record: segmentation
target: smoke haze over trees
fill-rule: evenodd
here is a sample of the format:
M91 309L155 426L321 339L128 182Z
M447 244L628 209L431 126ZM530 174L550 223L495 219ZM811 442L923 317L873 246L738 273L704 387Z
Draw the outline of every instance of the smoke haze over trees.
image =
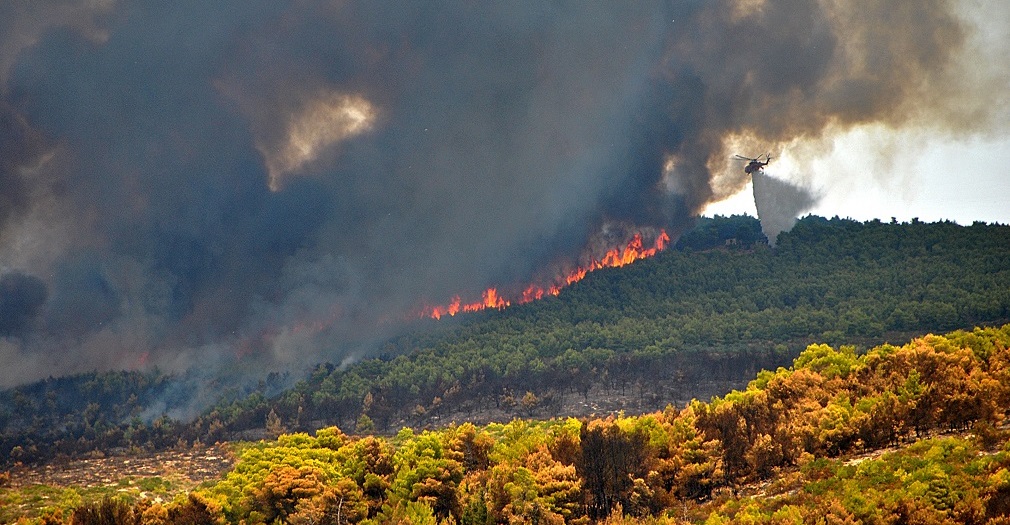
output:
M417 4L386 6L373 2L185 2L52 0L0 5L0 236L0 386L96 368L212 368L220 360L271 366L355 358L400 328L419 303L532 280L634 230L683 232L706 203L734 193L748 180L725 161L731 148L751 146L774 149L798 138L818 139L857 124L916 125L946 130L987 130L995 119L981 91L992 85L962 60L974 28L957 15L954 2L809 2L793 0L681 2L588 6L570 1L541 4L448 2L434 8Z

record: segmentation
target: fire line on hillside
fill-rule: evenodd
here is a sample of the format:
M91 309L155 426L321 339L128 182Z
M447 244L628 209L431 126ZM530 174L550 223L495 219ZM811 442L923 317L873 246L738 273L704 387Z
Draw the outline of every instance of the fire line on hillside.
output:
M580 281L589 273L602 268L622 267L638 260L650 257L665 249L671 240L665 230L661 230L652 247L645 249L641 233L636 233L623 249L618 247L608 250L601 259L592 259L590 263L584 266L579 266L565 275L557 279L555 283L545 287L534 283L527 286L519 296L511 299L502 295L495 286L484 291L480 301L464 303L459 295L454 296L447 304L424 308L421 316L438 320L444 315L453 316L461 312L475 312L490 308L502 309L515 304L523 304L540 299L547 295L558 295L562 288Z

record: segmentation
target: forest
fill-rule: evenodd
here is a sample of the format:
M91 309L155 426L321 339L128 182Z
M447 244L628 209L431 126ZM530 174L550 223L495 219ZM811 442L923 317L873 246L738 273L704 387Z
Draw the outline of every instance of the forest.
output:
M334 425L349 431L392 435L403 427L436 428L455 421L485 422L578 415L572 408L615 399L619 408L595 412L643 413L740 388L760 370L786 366L810 344L851 345L861 352L883 343L906 340L917 334L1010 323L1010 226L984 224L861 221L807 216L769 248L754 217L704 217L669 250L624 268L597 271L555 297L502 310L485 311L449 319L421 321L417 329L387 341L375 356L342 368L325 362L303 374L272 374L245 388L226 390L216 404L186 422L168 417L169 409L185 402L185 377L149 372L106 372L48 380L0 392L0 450L6 463L31 463L104 451L158 450L179 445L276 436L283 432L308 432Z
M336 427L234 445L238 463L227 474L167 503L116 495L66 508L48 507L31 519L50 524L331 523L411 523L415 524L574 523L1010 523L1010 430L1005 425L1010 399L1010 325L915 338L900 347L885 343L858 354L852 346L808 345L788 368L759 372L743 390L639 416L616 415L601 419L521 419L479 426L467 422L419 432L406 427L391 437L347 433Z
M272 410L289 428L309 430L314 420L351 428L363 416L381 431L395 432L402 424L423 425L455 408L455 414L472 421L487 412L513 411L505 416L561 416L572 398L633 392L640 412L691 399L690 387L706 381L744 380L760 369L787 365L808 343L854 344L863 349L885 342L905 340L920 333L1010 322L1010 227L978 224L963 228L953 223L881 223L807 217L780 238L775 250L760 242L757 220L744 216L703 221L673 249L625 268L599 271L556 297L501 311L485 312L432 331L422 331L388 342L380 357L343 369L323 364L274 401L256 395L220 404L199 422L209 427L216 419L227 429L240 429L263 422Z

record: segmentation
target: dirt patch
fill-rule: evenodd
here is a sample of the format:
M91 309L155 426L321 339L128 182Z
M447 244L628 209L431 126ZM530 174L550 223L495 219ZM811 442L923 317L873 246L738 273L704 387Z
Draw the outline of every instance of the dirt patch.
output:
M30 467L24 466L16 467L10 471L10 486L14 488L36 485L85 488L122 485L123 480L158 477L173 481L184 487L192 487L206 481L218 479L235 465L235 457L227 445L219 444L212 446L181 450L172 450L146 454L121 455L97 458L57 461L43 465Z

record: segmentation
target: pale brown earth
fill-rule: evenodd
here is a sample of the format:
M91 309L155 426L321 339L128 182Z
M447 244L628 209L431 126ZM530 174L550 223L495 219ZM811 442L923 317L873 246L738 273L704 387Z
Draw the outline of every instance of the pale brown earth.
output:
M234 466L235 458L228 445L218 444L213 446L96 458L55 461L44 465L16 467L10 471L10 486L14 488L36 485L85 488L122 485L123 479L159 477L172 481L182 489L195 486L203 482L217 479Z

